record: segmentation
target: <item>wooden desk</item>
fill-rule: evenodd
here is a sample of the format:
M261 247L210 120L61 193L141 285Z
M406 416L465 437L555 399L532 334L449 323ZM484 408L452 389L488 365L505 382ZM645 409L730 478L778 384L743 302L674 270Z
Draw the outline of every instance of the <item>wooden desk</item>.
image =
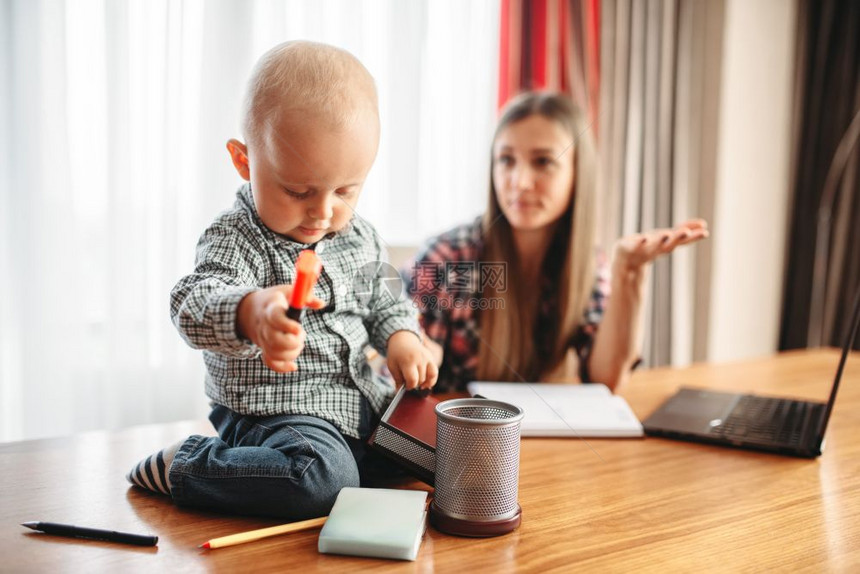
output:
M457 539L429 528L416 563L319 555L315 530L212 551L199 550L196 546L212 537L274 525L279 521L226 516L174 507L166 498L128 487L123 477L134 461L192 432L212 433L206 423L179 423L0 445L0 571L172 572L177 571L320 571L487 572L587 570L591 571L680 570L854 570L860 569L860 355L855 353L849 360L830 426L825 454L815 461L651 438L614 440L526 439L522 444L520 499L524 514L522 527L507 536L490 539ZM639 372L623 393L642 419L681 384L727 389L755 389L760 392L821 399L827 394L838 359L837 351L799 351L772 358L734 364ZM46 520L160 535L158 548L144 549L94 541L64 539L27 531L18 525L29 520Z

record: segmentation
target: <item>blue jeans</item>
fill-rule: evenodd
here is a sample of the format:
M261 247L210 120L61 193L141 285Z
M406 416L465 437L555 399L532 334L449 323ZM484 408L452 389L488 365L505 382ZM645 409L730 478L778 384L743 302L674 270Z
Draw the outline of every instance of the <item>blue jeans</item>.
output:
M375 454L366 452L364 442L341 435L333 425L318 418L302 415L281 415L262 417L240 415L221 405L214 405L209 417L219 437L190 436L180 447L169 470L173 501L180 505L239 514L269 516L298 520L327 515L341 489L346 486L359 486L362 481L359 466L370 468L387 467ZM369 433L374 422L369 407L363 412L362 437Z

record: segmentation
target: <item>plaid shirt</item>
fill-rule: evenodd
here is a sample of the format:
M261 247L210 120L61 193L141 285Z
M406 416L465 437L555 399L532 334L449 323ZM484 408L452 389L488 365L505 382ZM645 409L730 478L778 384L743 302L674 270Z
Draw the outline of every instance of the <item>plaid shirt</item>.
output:
M480 306L472 303L480 302L484 281L493 279L493 268L498 269L498 263L481 262L483 238L480 216L473 223L459 226L433 239L416 257L409 268L403 270L407 290L421 310L421 323L427 335L444 348L444 359L436 391L465 391L467 382L475 380L480 340L478 315ZM587 310L582 323L570 342L579 359L581 380L589 381L587 361L609 293L608 265L604 256L598 252L596 278ZM548 355L554 342L540 336L551 330L543 328L558 320L557 298L554 293L556 287L551 280L544 278L535 341L538 353Z
M359 438L362 395L378 415L394 393L392 385L373 373L366 360L365 347L369 344L385 355L388 338L399 329L418 333L417 313L412 303L401 296L398 301L380 299L386 295L376 282L363 305L352 286L359 268L370 262L386 260L386 252L372 226L355 216L346 228L319 241L315 249L324 266L313 294L328 303L324 310L307 310L302 323L307 335L304 349L297 359L298 372L280 373L269 369L260 359L261 349L236 333L236 310L241 299L251 291L295 282L295 261L300 251L311 247L275 233L265 227L257 214L249 184L240 187L233 208L221 214L199 239L194 272L181 279L171 292L171 317L186 343L202 350L207 371L205 385L207 397L243 415L300 414L314 416L330 422L346 435Z

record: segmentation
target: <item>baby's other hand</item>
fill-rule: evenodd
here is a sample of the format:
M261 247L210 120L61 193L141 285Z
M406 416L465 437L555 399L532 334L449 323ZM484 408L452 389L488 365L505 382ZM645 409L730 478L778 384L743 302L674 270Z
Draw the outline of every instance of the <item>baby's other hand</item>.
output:
M421 329L424 347L428 350L432 359L437 366L440 368L444 357L444 350L442 346L429 337L423 329Z
M241 300L237 309L237 332L251 341L261 349L263 362L272 370L280 372L292 372L298 369L295 360L304 348L305 332L299 323L287 317L286 312L289 307L288 301L292 291L292 285L280 285L250 293ZM319 309L325 306L324 301L314 298L307 304L310 308Z
M404 385L408 390L419 389L430 390L436 383L438 376L438 367L431 353L411 331L397 331L388 339L387 355L388 367L397 385Z

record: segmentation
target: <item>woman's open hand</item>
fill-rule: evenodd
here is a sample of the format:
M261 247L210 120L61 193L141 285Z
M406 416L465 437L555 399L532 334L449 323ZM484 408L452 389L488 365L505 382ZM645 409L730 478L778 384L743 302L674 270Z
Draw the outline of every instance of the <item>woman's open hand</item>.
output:
M613 272L636 272L641 270L644 266L662 255L670 253L678 247L701 240L709 236L706 220L701 219L691 219L671 228L666 228L628 235L619 239L614 248Z

